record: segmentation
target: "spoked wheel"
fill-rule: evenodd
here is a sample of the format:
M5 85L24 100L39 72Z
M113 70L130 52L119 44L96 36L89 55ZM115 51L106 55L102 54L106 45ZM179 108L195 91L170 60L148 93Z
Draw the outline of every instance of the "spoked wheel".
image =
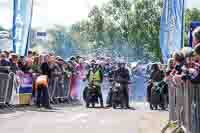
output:
M112 105L113 109L116 109L116 104L114 104Z
M156 105L150 104L150 109L153 110L158 110L158 105Z
M158 105L154 105L155 110L158 110Z
M123 108L125 107L123 103L120 104L121 109L125 109Z
M95 107L95 103L92 103L92 107L94 108Z
M89 108L89 103L86 103L86 108Z
M150 102L150 109L153 110L154 110L154 108L152 104Z
M161 110L166 110L166 109L164 104L161 104L160 106Z

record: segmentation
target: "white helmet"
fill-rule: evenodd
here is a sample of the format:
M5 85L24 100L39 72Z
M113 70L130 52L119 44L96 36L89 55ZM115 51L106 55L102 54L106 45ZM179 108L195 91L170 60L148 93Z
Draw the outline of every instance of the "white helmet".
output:
M118 59L118 64L126 64L124 60L120 59L119 61Z

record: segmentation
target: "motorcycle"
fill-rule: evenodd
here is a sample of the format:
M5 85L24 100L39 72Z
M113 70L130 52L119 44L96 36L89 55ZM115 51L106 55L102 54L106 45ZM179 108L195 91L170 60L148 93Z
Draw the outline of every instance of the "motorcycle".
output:
M122 85L120 83L116 82L113 83L112 92L112 96L111 100L112 98L111 102L112 100L111 104L112 102L112 107L115 109L120 106L122 108L124 108L125 103L125 99L124 101L125 97L122 89Z
M89 108L92 103L92 107L94 108L96 103L97 105L99 103L98 100L98 89L97 88L98 86L93 83L92 83L88 86L86 94L86 101L85 99L86 103L86 107Z
M150 108L152 110L156 109L155 110L159 109L158 108L158 107L162 110L166 110L166 109L168 105L167 94L166 89L167 91L167 84L163 81L159 82L154 82L152 87L151 89Z

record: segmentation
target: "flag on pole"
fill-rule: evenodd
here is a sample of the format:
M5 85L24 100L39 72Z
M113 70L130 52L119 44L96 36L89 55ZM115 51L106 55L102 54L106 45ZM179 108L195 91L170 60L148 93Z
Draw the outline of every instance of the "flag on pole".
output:
M163 3L163 10L161 18L160 29L160 46L163 58L164 63L167 63L167 61L173 53L174 52L179 51L183 46L183 34L184 28L183 30L184 20L184 0L164 0Z
M29 48L28 43L29 45L28 41L31 29L32 14L33 4L33 0L14 0L14 4L13 26L13 51L17 54L21 56L25 56L27 54L28 46Z

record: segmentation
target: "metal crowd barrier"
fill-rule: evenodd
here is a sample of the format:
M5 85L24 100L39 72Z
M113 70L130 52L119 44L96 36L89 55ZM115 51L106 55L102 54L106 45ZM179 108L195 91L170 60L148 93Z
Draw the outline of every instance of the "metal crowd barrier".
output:
M175 98L176 94L176 88L172 81L170 80L167 81L168 85L169 90L168 88L169 98L169 120L172 121L176 121L177 120L176 113L176 108L175 110L176 106L175 107L176 103L176 96Z
M9 89L8 91L9 86L9 82L10 78L11 78L9 74L5 73L0 73L0 104L1 104L5 105L7 102L7 98L8 100L7 95L8 97L8 93Z
M191 93L192 97L191 100L191 116L190 114L191 120L191 133L199 133L200 131L200 84L198 85L193 85L192 90L191 88Z
M16 85L16 81L15 77L16 78L14 73L10 71L10 67L6 66L0 66L0 103L1 107L5 107L4 106L10 109L13 109L12 105L11 107L10 104L12 100L13 92L14 88Z
M70 82L69 80L65 82L65 81L61 84L58 78L53 78L55 79L49 79L48 91L49 95L50 101L55 104L55 103L59 102L56 100L61 99L65 101L63 102L69 102L70 104L71 100L70 102L69 86ZM67 80L66 78L65 80ZM62 85L64 86L61 86Z
M177 125L177 127L171 132L174 133L181 130L182 132L189 133L200 133L200 84L193 84L189 81L187 81L183 83L176 83L172 81L168 81L169 89L169 121L170 121L166 127L162 130L162 133L163 133L169 128L171 123L176 123Z

